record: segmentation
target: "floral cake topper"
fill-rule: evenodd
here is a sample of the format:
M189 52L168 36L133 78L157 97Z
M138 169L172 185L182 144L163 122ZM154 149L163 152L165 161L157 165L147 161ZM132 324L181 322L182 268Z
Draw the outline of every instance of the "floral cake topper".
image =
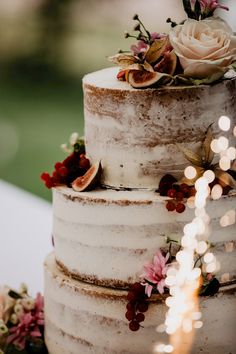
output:
M223 19L213 16L216 9L220 9L229 10L226 6L221 5L217 0L183 0L183 6L189 18L178 24L169 18L167 22L171 23L171 29L169 34L163 33L150 33L136 14L133 18L137 23L134 29L134 35L125 31L125 38L134 38L138 41L137 44L132 45L129 52L120 51L117 55L108 58L121 68L117 76L119 80L129 82L134 88L142 88L154 86L159 86L167 84L209 84L222 79L229 70L235 68L236 58L236 37L230 27Z

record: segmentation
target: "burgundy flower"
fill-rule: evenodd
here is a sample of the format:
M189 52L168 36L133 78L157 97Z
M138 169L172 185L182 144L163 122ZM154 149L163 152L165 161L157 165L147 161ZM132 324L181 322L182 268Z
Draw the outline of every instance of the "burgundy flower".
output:
M141 276L142 280L143 278L142 284L145 285L145 292L150 298L152 290L155 286L161 295L162 294L164 293L164 287L166 287L165 280L168 267L168 266L167 262L169 258L169 254L168 253L165 257L159 249L154 256L153 263L151 262L147 263L144 267L144 271L145 271Z

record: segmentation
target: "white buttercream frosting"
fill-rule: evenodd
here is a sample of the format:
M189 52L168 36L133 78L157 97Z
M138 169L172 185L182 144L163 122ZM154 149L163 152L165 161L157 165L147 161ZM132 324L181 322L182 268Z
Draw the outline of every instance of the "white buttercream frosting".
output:
M141 354L152 353L154 344L163 340L163 335L156 332L156 326L164 320L166 306L161 300L150 304L149 309L145 314L145 322L139 332L131 332L128 328L128 322L125 317L126 292L121 290L113 290L72 280L57 269L53 254L47 258L45 265L45 320L46 326L45 337L50 354L106 354ZM221 296L202 298L200 304L203 315L204 327L197 331L197 337L194 343L192 354L198 354L202 352L206 354L212 354L233 353L235 346L235 313L236 299L235 295L221 292Z
M85 76L83 80L84 94L85 127L86 149L88 157L94 162L101 160L103 168L103 183L107 186L137 188L157 188L160 179L164 174L169 173L179 177L188 163L176 143L195 151L198 150L204 138L207 128L213 123L212 127L215 135L219 134L218 120L221 115L226 115L231 118L232 124L236 123L236 80L226 80L214 85L183 87L167 87L155 89L134 89L126 82L121 82L116 78L117 68L108 68ZM230 133L227 133L230 139Z
M188 208L184 213L168 212L165 206L165 198L152 191L127 191L99 190L78 193L71 189L62 187L53 190L53 231L56 259L70 272L87 281L114 286L125 286L138 280L144 265L147 261L151 261L158 248L167 247L166 241L168 237L180 240L183 234L183 226L188 222L192 221L194 214L193 210ZM215 245L214 252L221 265L219 276L229 271L230 279L236 279L236 265L234 261L236 253L235 246L230 254L225 251L224 242L231 241L236 242L236 229L235 224L223 229L220 225L220 219L226 210L235 209L235 196L226 196L217 201L209 200L207 210L211 218L212 235L209 240Z

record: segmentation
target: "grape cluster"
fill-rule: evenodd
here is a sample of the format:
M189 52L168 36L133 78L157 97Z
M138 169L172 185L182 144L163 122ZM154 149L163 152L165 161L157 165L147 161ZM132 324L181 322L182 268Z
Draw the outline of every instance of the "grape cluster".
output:
M145 287L139 283L137 282L131 286L127 296L128 303L126 307L126 312L125 316L129 322L129 328L131 331L135 331L139 330L140 326L140 323L144 321L145 320L145 316L144 314L148 309L147 295L145 293Z
M165 175L161 180L159 186L159 190L158 190L161 196L167 196L172 199L166 202L166 209L169 211L175 211L179 213L183 213L184 212L186 208L184 202L184 200L196 194L196 190L195 190L194 186L190 186L184 183L180 184L176 184L177 180L171 175Z
M46 187L50 189L51 188L60 185L67 185L69 188L71 184L77 177L84 175L90 167L90 161L86 158L85 154L79 151L75 151L69 155L65 160L61 162L57 162L54 166L54 170L51 176L48 172L42 173L41 178L44 182Z

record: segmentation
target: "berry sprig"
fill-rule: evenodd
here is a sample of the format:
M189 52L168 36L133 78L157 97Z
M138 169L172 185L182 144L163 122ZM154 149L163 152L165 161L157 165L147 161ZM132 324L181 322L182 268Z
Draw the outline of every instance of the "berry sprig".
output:
M140 323L144 321L145 317L144 313L148 310L149 305L147 301L148 297L145 293L145 287L140 283L137 282L132 285L131 286L127 296L128 303L126 307L126 312L125 316L129 322L129 329L132 331L137 331L141 327Z
M194 187L195 186L190 186L185 183L179 184L175 183L178 181L171 175L166 174L161 180L159 186L159 190L158 190L161 196L166 196L172 199L166 202L166 209L169 211L175 211L179 213L183 213L185 211L186 207L184 203L185 200L190 197L195 195L196 191Z
M86 158L85 153L84 144L75 143L74 146L74 151L65 159L61 162L57 162L54 166L54 170L51 176L48 172L42 173L41 178L47 188L51 188L60 185L65 185L69 187L71 186L71 184L76 178L84 175L90 167L90 161Z

